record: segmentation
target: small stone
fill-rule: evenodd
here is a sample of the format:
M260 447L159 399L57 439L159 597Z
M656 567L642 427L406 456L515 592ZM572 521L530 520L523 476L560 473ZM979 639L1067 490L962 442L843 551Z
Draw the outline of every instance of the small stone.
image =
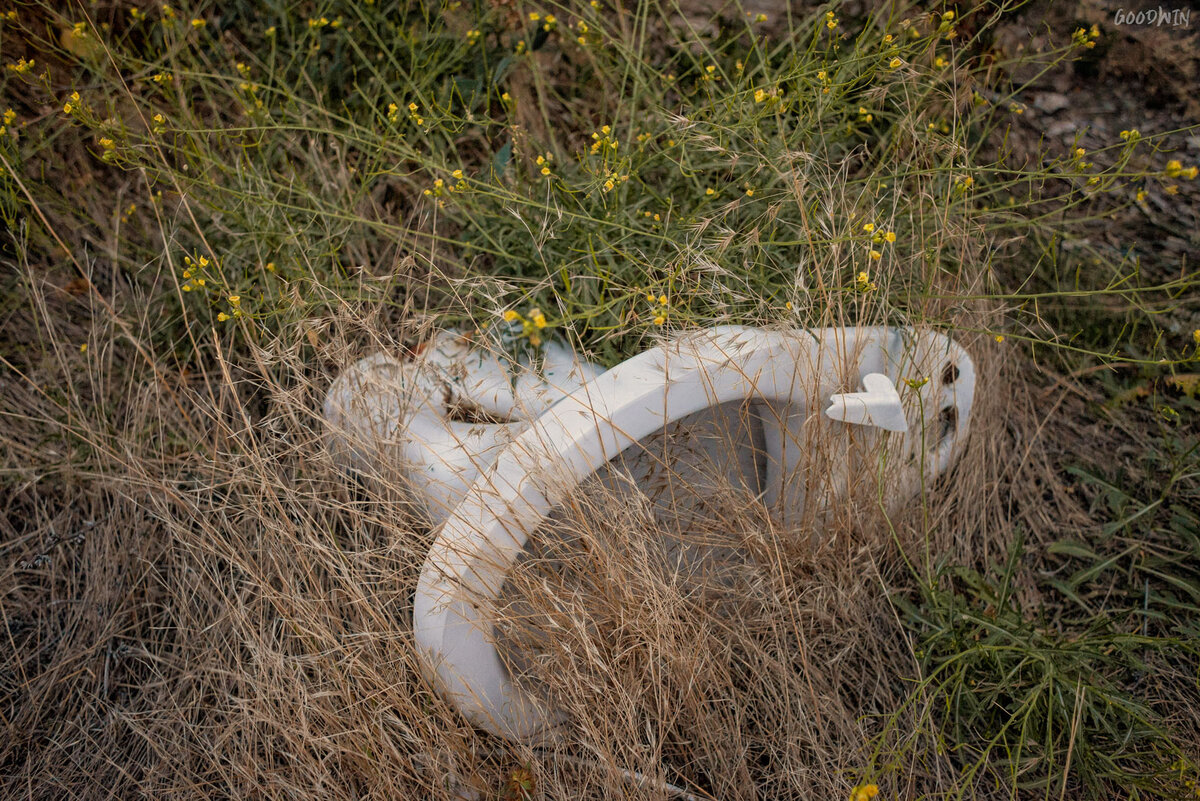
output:
M1038 110L1048 114L1052 114L1069 106L1071 101L1063 94L1056 92L1046 92L1039 95L1034 99L1033 104Z

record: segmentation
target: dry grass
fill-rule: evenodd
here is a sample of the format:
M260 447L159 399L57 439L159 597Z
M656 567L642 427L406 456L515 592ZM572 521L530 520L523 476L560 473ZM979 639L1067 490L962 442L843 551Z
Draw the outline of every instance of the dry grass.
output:
M411 642L409 602L432 535L418 525L402 489L385 481L349 482L322 447L318 411L328 378L282 343L257 350L253 367L218 361L213 373L154 382L134 349L70 347L77 341L104 342L104 333L63 322L78 300L55 295L39 303L42 340L53 345L37 371L4 377L6 472L25 478L7 494L3 610L11 650L4 674L5 795L155 796L452 797L448 776L497 791L517 768L528 768L545 797L662 797L653 782L637 792L621 771L636 771L686 787L701 797L810 797L848 791L867 764L866 746L911 691L898 677L915 675L910 642L888 595L913 582L899 551L954 553L973 561L1004 552L1014 498L1004 476L1030 478L1046 460L1032 407L1017 418L998 415L1002 393L981 394L969 450L951 478L887 526L857 526L852 515L818 533L780 531L732 495L707 533L710 548L728 548L722 570L672 571L658 524L625 498L618 516L596 488L565 519L576 547L555 550L550 594L532 559L509 585L534 633L549 613L566 624L526 667L574 721L565 740L547 751L515 746L475 733L417 677ZM951 788L955 771L931 752L894 773L892 791L903 795ZM980 385L1003 386L1002 367L985 357ZM514 623L505 632L512 643L532 634ZM329 330L355 330L364 321L345 319ZM1033 513L1063 518L1039 501ZM122 398L121 404L96 405L93 397Z
M1108 396L1045 358L1044 342L1089 359L1117 349L1055 328L1042 311L1109 301L1149 325L1166 292L1141 292L1124 260L1082 286L1036 260L1043 237L1097 212L1078 158L1060 154L1043 170L996 163L974 173L967 129L985 139L1003 124L971 110L971 92L994 65L935 73L933 57L948 51L940 16L923 14L921 38L903 69L884 68L882 19L853 48L800 51L751 30L712 38L685 27L673 9L650 3L615 21L611 51L541 50L506 76L517 111L482 92L486 114L428 83L370 78L370 61L289 11L297 58L277 60L256 20L222 38L181 22L160 52L143 46L123 7L107 9L128 51L72 55L31 35L28 54L77 69L96 114L63 120L51 113L74 84L47 83L45 100L18 100L26 137L7 151L0 200L14 236L3 243L0 421L0 796L10 798L455 798L475 788L486 798L667 798L672 784L700 798L844 798L857 783L877 781L887 798L1095 798L1078 771L1083 717L1038 785L1037 752L980 756L995 726L954 738L949 696L931 676L925 628L907 611L935 588L960 587L941 568L993 570L1022 538L1028 552L1013 575L1016 617L1068 641L1078 634L1044 579L1060 567L1049 548L1067 536L1092 537L1108 519L1088 486L1067 484L1064 462L1133 464L1155 414L1096 412ZM420 678L411 636L411 599L432 535L395 475L350 476L326 446L319 408L333 375L376 349L403 355L434 323L493 320L498 309L543 305L558 331L611 363L659 336L642 300L647 288L671 289L668 325L910 323L948 329L974 356L979 374L971 437L953 472L901 505L881 498L875 470L823 524L781 528L738 491L707 494L706 520L683 538L660 508L616 481L591 483L543 534L509 582L497 615L514 671L570 715L560 738L543 747L512 744L475 731ZM1122 678L1169 732L1129 769L1164 797L1181 788L1165 764L1200 758L1200 713L1187 668L1193 652L1167 644ZM751 98L754 85L822 91L809 73L838 61L836 103L768 113ZM607 194L599 165L571 156L607 120L617 127L630 189ZM475 67L462 38L472 21L463 12L421 41L418 55L455 64L447 86ZM413 96L445 100L432 135L385 122L388 100ZM490 9L484 46L509 47L524 34L522 10L502 2ZM865 262L881 292L856 287L871 244L864 219L902 234L882 263ZM182 294L182 254L214 256L210 294ZM443 207L422 192L462 164L472 184ZM244 60L271 112L259 117L229 62ZM1113 145L1105 187L1132 180L1126 145ZM557 148L556 184L533 171L535 155ZM109 111L125 122L111 159L92 140L114 130ZM363 108L345 109L347 80L360 67ZM692 95L658 81L659 66L690 77ZM675 60L634 72L621 96L626 66L666 52ZM233 292L246 297L247 319L219 320ZM701 83L710 59L729 76L718 88ZM1149 365L1168 352L1156 343L1129 360ZM59 12L39 7L35 20L54 31ZM176 73L166 89L149 77L162 68ZM163 134L147 122L161 109L170 119ZM822 15L796 24L826 35ZM1038 305L1021 293L1052 284ZM329 72L331 88L305 84Z

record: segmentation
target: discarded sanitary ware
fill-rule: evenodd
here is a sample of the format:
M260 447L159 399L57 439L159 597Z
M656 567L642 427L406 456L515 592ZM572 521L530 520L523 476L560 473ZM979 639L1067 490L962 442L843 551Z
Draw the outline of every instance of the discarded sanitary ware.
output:
M558 343L544 347L540 364L514 363L453 332L441 332L409 362L375 353L347 369L332 385L323 409L337 450L351 465L368 470L384 465L398 470L438 532L421 571L414 603L414 633L426 671L438 690L477 727L517 740L544 738L561 716L511 679L501 659L487 612L530 537L585 479L675 422L695 420L738 401L753 409L751 439L761 454L737 455L746 484L777 519L791 522L829 507L848 485L849 475L833 475L821 493L810 492L806 461L817 437L886 443L889 455L909 465L904 484L890 489L892 498L911 497L923 479L943 473L954 460L967 433L975 383L974 363L964 350L944 335L888 326L787 331L724 327L685 334L604 371ZM463 405L495 423L454 419L453 410ZM848 461L830 470L849 473Z

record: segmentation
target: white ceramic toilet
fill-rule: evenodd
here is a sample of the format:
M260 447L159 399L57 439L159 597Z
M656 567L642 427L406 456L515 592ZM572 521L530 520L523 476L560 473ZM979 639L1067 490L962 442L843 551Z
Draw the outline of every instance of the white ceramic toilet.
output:
M422 569L414 602L414 635L428 674L442 695L478 727L519 741L545 736L559 716L511 679L500 655L488 611L531 536L583 481L619 460L641 486L664 460L648 444L670 427L696 433L692 450L717 466L717 478L750 492L781 524L818 523L849 490L857 452L883 449L899 466L887 495L893 503L910 497L924 480L944 472L959 453L968 428L975 383L974 365L966 352L944 335L901 328L871 327L781 331L726 327L683 334L603 372L561 345L546 346L539 364L513 363L450 331L437 335L413 360L402 362L379 353L357 362L333 382L324 407L336 452L358 469L397 469L437 532ZM454 420L453 410L465 406L487 422ZM684 522L696 508L666 508ZM815 475L812 456L819 448L827 457ZM685 481L700 481L698 470L684 471Z

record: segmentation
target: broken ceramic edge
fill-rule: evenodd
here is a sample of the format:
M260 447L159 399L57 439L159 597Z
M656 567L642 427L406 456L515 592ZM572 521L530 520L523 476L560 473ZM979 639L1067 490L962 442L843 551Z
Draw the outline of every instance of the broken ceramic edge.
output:
M869 425L896 432L908 432L908 423L899 393L891 379L881 373L868 373L862 377L863 391L832 395L825 413L830 419L858 425Z
M543 346L539 371L527 361L504 359L455 331L441 331L419 349L415 359L402 362L380 352L363 358L341 373L328 390L323 409L334 457L356 471L374 473L396 470L431 525L440 525L495 453L528 426L528 421L602 372L603 368L580 359L572 350L554 341ZM509 422L500 423L471 422L453 419L452 410L461 404Z
M775 450L776 475L767 479L777 485L802 454L783 455L791 424L805 414L788 414L793 405L806 411L836 394L846 360L856 358L859 376L878 375L890 385L920 354L905 353L908 338L886 328L826 329L811 337L749 329L725 328L685 336L634 357L590 381L551 407L495 455L442 525L422 569L414 602L414 632L421 660L433 685L474 724L495 734L523 741L549 737L562 715L512 681L496 649L489 611L525 542L555 506L586 477L644 437L689 414L728 401L755 397L782 408L766 447ZM925 396L940 403L937 419L954 409L953 426L936 440L933 470L944 471L966 432L974 389L974 366L966 352L940 333L915 335L916 347L944 348L946 362L935 371L952 379L927 382ZM882 381L872 378L867 392L882 390ZM923 447L928 426L923 416L920 434ZM896 424L889 406L885 422ZM816 381L811 397L804 388Z

